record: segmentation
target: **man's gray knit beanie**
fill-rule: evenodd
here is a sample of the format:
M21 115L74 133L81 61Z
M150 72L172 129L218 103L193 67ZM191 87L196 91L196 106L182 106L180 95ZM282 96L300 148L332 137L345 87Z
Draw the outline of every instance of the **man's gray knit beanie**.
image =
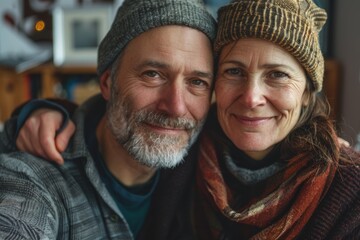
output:
M142 33L147 31L153 28L168 25L181 25L190 27L199 30L208 36L212 42L215 37L216 31L216 21L206 9L201 0L125 0L121 7L119 8L115 18L109 31L100 44L98 51L98 63L97 72L100 77L114 61L127 44L130 41Z

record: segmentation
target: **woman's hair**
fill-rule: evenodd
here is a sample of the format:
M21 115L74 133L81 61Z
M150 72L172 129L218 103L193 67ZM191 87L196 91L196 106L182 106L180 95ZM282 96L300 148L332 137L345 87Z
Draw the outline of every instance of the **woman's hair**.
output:
M312 158L321 163L326 163L337 164L340 154L340 150L337 136L334 124L330 117L330 106L325 96L321 93L316 92L314 87L310 79L307 79L306 89L303 97L308 98L308 105L303 107L298 121L294 128L284 140L281 144L282 152L288 157L296 155L304 152L310 154Z

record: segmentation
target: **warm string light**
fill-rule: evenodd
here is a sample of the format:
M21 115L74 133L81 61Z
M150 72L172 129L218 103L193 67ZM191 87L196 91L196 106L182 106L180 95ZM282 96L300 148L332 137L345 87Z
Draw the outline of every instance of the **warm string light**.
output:
M45 26L45 22L42 20L40 20L36 22L35 26L35 30L39 32L44 30L46 25Z

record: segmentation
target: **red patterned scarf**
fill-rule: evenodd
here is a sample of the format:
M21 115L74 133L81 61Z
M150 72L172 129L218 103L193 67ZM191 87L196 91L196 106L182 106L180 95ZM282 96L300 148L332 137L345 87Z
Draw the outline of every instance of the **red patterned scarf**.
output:
M257 229L248 236L251 239L293 239L298 236L312 215L328 188L333 178L336 167L330 166L332 164L323 164L315 163L305 154L297 156L287 161L286 167L267 179L264 184L261 184L258 194L251 198L245 206L240 206L238 210L231 207L236 205L234 198L235 192L225 181L220 167L218 158L219 154L216 149L219 145L211 141L209 137L205 135L201 138L200 153L197 172L197 185L200 191L198 197L196 205L196 219L202 222L197 224L200 239L220 239L221 234L225 231L219 220L219 215L233 222L236 227L238 225L245 229L248 228ZM237 239L243 239L238 236Z

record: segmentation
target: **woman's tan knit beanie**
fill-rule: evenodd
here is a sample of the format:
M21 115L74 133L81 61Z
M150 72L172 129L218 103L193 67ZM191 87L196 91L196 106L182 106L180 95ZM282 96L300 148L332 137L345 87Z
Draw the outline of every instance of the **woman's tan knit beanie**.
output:
M231 3L219 9L218 16L218 31L215 43L215 52L219 53L224 46L234 41L245 38L257 38L267 40L280 46L286 50L296 58L302 65L313 82L316 91L320 91L322 87L324 71L324 60L319 43L319 33L326 21L327 15L325 11L317 6L310 0L233 0Z

